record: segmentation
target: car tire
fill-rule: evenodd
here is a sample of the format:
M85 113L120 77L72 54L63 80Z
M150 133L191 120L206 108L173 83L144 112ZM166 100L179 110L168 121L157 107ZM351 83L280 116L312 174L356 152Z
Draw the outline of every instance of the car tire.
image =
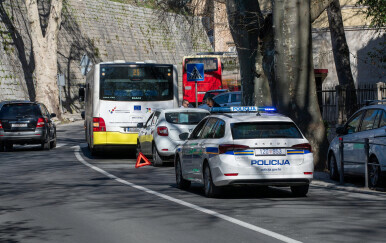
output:
M329 164L329 173L330 179L334 180L338 180L339 178L339 174L336 159L334 154L333 153L329 156L328 160Z
M11 143L5 143L4 147L4 151L6 152L10 152L13 151L13 144Z
M141 147L139 141L137 141L136 152L136 158L138 158L139 154L141 151Z
M0 143L0 152L4 152L5 151L5 147L3 143Z
M56 132L54 138L50 143L50 147L51 149L56 148L57 144L57 141Z
M309 185L302 185L300 186L291 186L291 190L294 195L298 197L305 197L307 194L309 189Z
M381 171L378 160L376 157L371 157L369 163L373 164L377 164L375 165L368 165L368 184L370 188L373 188L381 186L382 182L382 176Z
M190 187L191 183L190 181L184 179L182 174L182 170L181 163L179 157L177 157L176 165L175 168L176 180L177 188L182 189L188 189Z
M44 141L41 143L41 149L44 150L50 150L50 141L48 140Z
M153 144L152 152L152 156L153 166L162 166L163 164L162 158L161 158L155 145Z
M210 168L208 164L207 163L204 167L204 190L205 196L210 198L217 197L220 193L220 189L216 186L215 186L213 182Z

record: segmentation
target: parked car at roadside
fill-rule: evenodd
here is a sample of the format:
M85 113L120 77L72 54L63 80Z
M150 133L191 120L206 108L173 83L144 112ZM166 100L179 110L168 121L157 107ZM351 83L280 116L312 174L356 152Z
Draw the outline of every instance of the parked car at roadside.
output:
M220 94L217 95L213 97L213 100L218 104L223 107L226 106L230 107L231 106L240 106L241 104L242 91L235 91L233 92L228 92Z
M380 185L385 182L386 166L386 99L376 104L366 106L360 109L348 119L347 123L341 126L336 129L337 137L332 140L328 152L328 167L330 171L330 177L335 180L339 178L340 165L339 140L343 138L343 152L344 162L344 174L365 175L365 165L366 157L364 141L367 137L369 140L369 163L373 165L368 165L368 180L370 187L375 187Z
M139 131L137 145L137 151L142 153L147 156L151 156L153 161L153 165L162 165L165 161L169 160L173 162L176 147L184 142L185 138L183 135L191 132L200 121L210 113L206 110L195 108L180 108L178 109L172 109L158 110L152 113L147 121Z
M56 147L56 126L51 119L57 115L53 113L50 114L44 104L27 101L4 101L0 103L0 151L8 151L12 150L14 144L40 144L42 149L48 149Z

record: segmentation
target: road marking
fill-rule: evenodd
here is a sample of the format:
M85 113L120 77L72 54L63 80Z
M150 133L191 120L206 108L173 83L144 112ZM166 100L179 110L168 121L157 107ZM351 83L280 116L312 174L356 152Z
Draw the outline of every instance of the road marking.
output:
M74 146L75 150L74 152L76 157L78 161L92 169L120 183L124 184L142 191L156 196L176 203L201 212L224 220L240 226L262 234L266 235L284 242L293 243L301 243L301 242L285 236L259 227L231 217L217 212L209 209L204 208L188 202L178 199L172 197L149 189L145 187L141 186L135 184L120 178L107 172L106 171L87 162L83 158L80 154L80 146Z

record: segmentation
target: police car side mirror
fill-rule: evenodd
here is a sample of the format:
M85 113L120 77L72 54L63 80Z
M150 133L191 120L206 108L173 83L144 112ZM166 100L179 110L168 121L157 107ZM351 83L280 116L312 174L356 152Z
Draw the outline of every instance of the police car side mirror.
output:
M144 126L144 124L142 123L137 123L137 128L143 128Z
M50 116L52 118L56 117L56 114L55 113L51 113Z
M180 139L183 140L187 140L189 138L190 134L191 133L186 132L185 133L181 133L179 136Z

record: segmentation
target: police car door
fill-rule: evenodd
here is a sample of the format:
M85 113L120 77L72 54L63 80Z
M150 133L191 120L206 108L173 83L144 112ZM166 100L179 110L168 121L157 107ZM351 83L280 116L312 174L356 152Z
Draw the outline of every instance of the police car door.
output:
M206 157L206 148L212 141L214 134L214 129L217 122L217 118L209 118L208 121L203 128L198 139L197 138L197 142L192 145L193 151L194 151L192 157L192 164L193 168L192 169L194 178L200 180L202 179L202 166L203 162Z
M208 120L208 118L205 118L198 124L190 135L186 143L182 146L181 157L181 161L182 173L185 175L189 175L190 177L193 173L192 159L194 151L194 146L196 146L197 142L198 141L203 128L204 128L206 123Z

